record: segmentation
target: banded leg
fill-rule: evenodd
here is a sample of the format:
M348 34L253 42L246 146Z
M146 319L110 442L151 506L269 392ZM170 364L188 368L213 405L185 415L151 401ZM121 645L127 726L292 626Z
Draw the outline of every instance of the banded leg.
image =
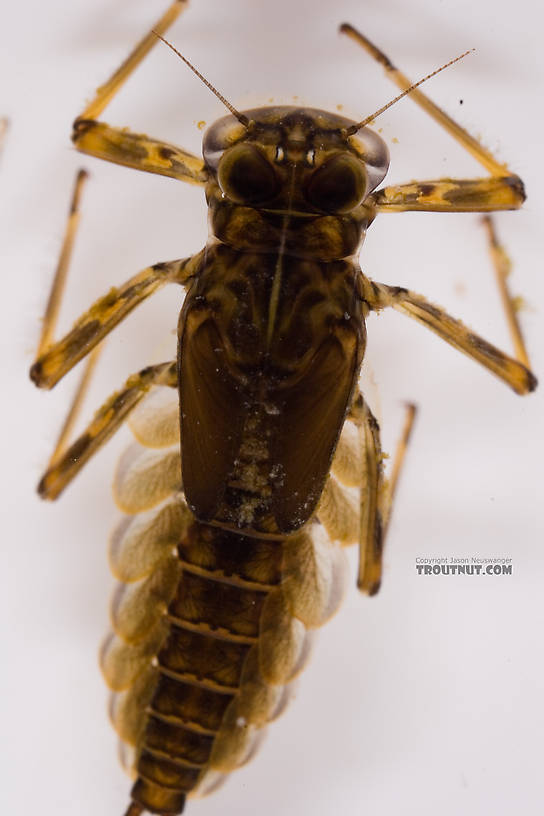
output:
M488 236L490 252L495 272L495 276L508 326L516 359L528 368L530 367L529 359L518 318L515 301L509 291L507 279L510 273L511 267L510 259L498 240L494 224L490 216L485 216L483 220Z
M198 268L202 253L185 259L154 264L135 275L119 288L113 288L104 296L95 302L87 312L78 319L70 332L57 342L53 341L62 299L67 279L69 264L80 216L80 204L84 185L88 175L84 169L77 174L71 200L68 219L60 255L46 308L36 359L30 370L30 377L38 387L51 388L75 365L98 345L114 327L120 323L134 308L163 285L170 282L185 285ZM83 376L80 392L84 388L90 372Z
M69 440L78 417L90 384L91 379L103 347L99 345L91 352L89 356L70 406L58 436L54 450L49 460L48 469L61 458L69 444Z
M111 395L98 411L87 428L65 452L53 457L50 466L40 481L38 488L39 495L45 499L56 499L87 462L114 433L143 398L152 386L159 385L177 387L176 361L148 367L130 377L122 390Z
M414 181L406 184L389 186L376 191L372 196L378 212L399 212L414 211L437 212L490 212L517 209L522 205L526 198L522 181L514 174L509 176L472 179L443 179L418 182Z
M517 175L510 173L507 166L501 163L473 137L426 96L420 89L416 88L408 95L470 153L490 174L491 178L462 180L456 179L446 179L411 183L387 187L373 194L378 210L399 212L411 210L453 212L477 211L482 212L519 208L525 199L523 183ZM339 28L361 46L384 67L387 76L403 91L413 84L400 70L396 68L388 57L361 33L349 24L344 24Z
M203 186L207 179L207 173L202 159L173 145L132 132L127 129L111 127L97 119L131 74L158 41L156 34L164 34L187 4L188 0L174 0L167 10L106 83L99 87L94 98L74 122L72 138L77 149L83 152L108 161L145 171L171 177Z
M113 395L101 408L84 434L68 448L68 440L71 434L100 352L99 342L139 303L163 284L170 281L184 284L199 264L199 256L150 267L132 278L118 290L114 289L94 304L88 312L79 319L72 330L56 344L53 339L67 278L70 258L79 221L79 208L83 186L87 177L85 170L80 170L76 178L63 244L46 309L38 350L38 357L31 369L31 377L38 386L51 387L84 356L91 352L72 403L49 461L48 468L38 487L38 491L43 498L55 499L91 456L114 432L154 384L177 385L176 363L169 363L147 368L129 378L123 390Z
M350 410L350 418L358 425L362 458L362 473L360 493L359 538L359 565L357 585L361 591L371 596L380 590L384 545L393 502L416 412L415 405L407 405L404 425L394 458L389 483L384 477L379 425L360 393L356 397Z
M88 175L84 169L80 169L76 175L63 242L43 321L41 334L38 346L37 356L39 359L51 345L57 322L62 298L65 288L71 255L80 218L80 204L83 188ZM91 354L83 373L78 387L49 461L49 467L59 458L65 449L78 415L100 352L101 347L97 346Z
M30 370L30 377L38 387L51 388L86 355L137 306L166 283L176 283L185 285L198 269L202 256L202 252L194 256L176 261L157 263L138 273L127 281L119 288L113 288L104 296L95 302L88 311L79 318L71 330L61 339L43 350L40 344L41 352Z
M89 174L81 168L77 173L70 204L69 213L59 259L50 292L42 325L42 330L38 346L37 356L38 360L52 344L67 279L69 266L76 234L80 220L80 206L83 189Z
M364 297L371 310L377 311L389 306L413 318L434 332L451 345L478 362L501 379L517 393L523 395L533 391L537 385L537 379L524 364L506 355L496 347L472 332L460 321L455 319L439 307L429 303L426 299L404 288L389 286L364 279L365 292Z

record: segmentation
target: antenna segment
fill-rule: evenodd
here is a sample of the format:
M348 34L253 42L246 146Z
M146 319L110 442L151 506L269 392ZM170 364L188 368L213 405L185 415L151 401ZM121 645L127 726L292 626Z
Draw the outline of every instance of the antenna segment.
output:
M153 30L153 34L173 51L193 72L225 106L238 120L243 125L246 127L249 125L249 119L238 111L190 62L187 58L180 53L173 45L160 34L157 31Z
M377 117L401 99L410 93L419 86L439 73L462 59L476 50L474 48L468 50L427 75L412 85L385 105L363 120L347 129L347 135L353 135L361 128L374 121Z

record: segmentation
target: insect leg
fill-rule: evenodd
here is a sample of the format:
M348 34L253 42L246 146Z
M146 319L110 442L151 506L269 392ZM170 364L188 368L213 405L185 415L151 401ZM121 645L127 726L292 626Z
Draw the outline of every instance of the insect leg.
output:
M408 96L421 107L471 154L483 166L487 169L492 176L502 177L509 176L508 167L498 162L494 156L463 128L426 96L420 89L416 88ZM409 88L413 84L400 70L396 68L388 57L367 38L351 25L345 23L340 26L341 33L345 33L361 46L376 60L383 66L387 76L403 91Z
M519 208L525 199L523 183L517 175L511 173L506 164L502 164L481 144L425 95L420 89L416 88L408 95L470 153L490 174L492 178L480 179L447 179L417 182L387 187L372 195L379 211L426 211L459 212L473 211L484 212ZM396 68L388 57L362 34L349 24L342 24L340 31L347 34L383 66L388 77L402 90L410 88L412 83L400 70Z
M54 453L49 466L38 486L38 494L45 499L56 499L91 457L113 434L120 426L153 385L162 385L172 387L177 387L176 361L148 367L130 377L122 390L111 395L98 411L87 428L65 452L58 455Z
M80 170L76 177L63 243L42 326L42 331L36 356L40 357L52 343L68 272L69 263L80 215L79 206L83 187L88 174L85 170ZM63 451L77 417L98 358L101 347L96 347L90 356L72 403L60 433L50 461L56 460Z
M96 120L131 74L158 41L156 34L164 34L187 4L187 0L174 0L164 14L106 83L99 87L92 101L74 122L72 138L77 149L83 152L112 162L153 173L164 175L197 184L204 184L207 179L207 173L202 159L175 146L122 128L115 128Z
M479 336L473 333L460 321L455 319L439 307L429 303L425 298L401 287L394 287L365 280L365 297L371 310L378 311L385 307L390 306L411 317L433 331L452 346L463 352L481 364L505 382L518 394L525 394L535 390L537 383L536 378L525 365L510 357Z
M42 325L42 329L37 352L37 358L41 357L47 348L51 346L67 278L70 259L77 229L79 224L80 215L79 207L84 184L89 175L84 169L80 169L76 176L63 242Z
M377 191L371 196L379 212L398 212L415 211L438 212L487 212L517 209L523 204L525 197L523 184L517 175L507 175L500 177L494 176L486 178L470 179L446 179L423 181L413 181L406 184L388 186Z
M104 346L100 344L90 353L71 404L59 433L55 447L49 461L49 466L60 458L68 445L68 441L72 434L73 429L79 415L93 374L99 357Z
M515 302L509 291L507 280L511 267L511 262L503 247L499 243L491 216L485 216L483 220L488 234L490 252L495 271L495 275L515 354L517 360L529 369L530 363L517 315Z
M80 170L76 177L65 234L59 260L52 285L45 313L36 359L30 370L30 377L38 387L51 388L80 360L96 347L100 341L140 303L164 284L170 282L185 285L198 266L201 254L180 260L156 264L143 270L123 284L119 289L113 288L104 296L94 303L88 311L78 319L71 331L59 341L52 342L67 278L70 258L80 217L79 208L83 187L88 175L85 170ZM84 374L79 390L83 391L90 375L90 371Z
M349 416L353 420L359 431L360 448L362 453L360 491L359 540L359 565L357 583L359 589L369 595L375 595L380 588L385 522L382 512L383 495L385 486L383 471L383 457L381 449L379 425L359 392L352 403Z
M118 288L113 288L104 296L96 301L87 312L78 319L71 331L40 354L31 368L30 377L38 387L51 388L80 360L85 356L117 325L138 305L166 283L172 282L184 285L194 273L198 267L201 257L200 253L189 258L155 264L138 273Z
M383 455L381 449L379 425L359 391L351 406L349 415L359 430L361 457L359 465L360 474L357 480L360 486L359 543L359 567L357 585L360 590L371 596L377 593L380 587L382 571L383 550L394 498L416 414L416 407L412 404L407 404L404 426L394 456L390 478L386 480L383 473Z
M387 507L384 513L386 529L390 519L392 506L398 485L407 449L410 439L417 411L417 407L412 403L407 403L405 407L405 418L400 437L398 441L393 460L391 470L391 474L388 483L388 488Z

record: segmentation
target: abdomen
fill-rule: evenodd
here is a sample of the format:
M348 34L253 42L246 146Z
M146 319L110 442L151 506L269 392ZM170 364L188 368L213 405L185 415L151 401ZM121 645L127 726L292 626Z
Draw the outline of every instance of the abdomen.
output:
M248 535L196 520L186 505L181 491L176 395L163 406L162 391L156 391L130 422L139 439L121 460L114 487L117 502L127 514L113 535L111 549L112 570L121 583L112 603L113 632L104 644L100 663L112 691L111 716L122 742L123 762L136 779L132 792L134 807L165 814L182 812L185 796L213 791L229 772L245 763L255 751L266 725L283 711L289 695L289 687L309 655L309 631L323 624L337 609L343 584L343 554L338 544L331 543L316 520L293 535L271 538ZM325 501L321 518L336 537L351 541L356 534L356 514L341 535ZM327 487L329 506L332 487Z

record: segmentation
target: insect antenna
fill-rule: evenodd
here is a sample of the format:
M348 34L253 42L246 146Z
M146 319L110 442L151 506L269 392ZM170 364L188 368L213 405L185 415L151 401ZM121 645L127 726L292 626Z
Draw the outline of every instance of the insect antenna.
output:
M347 129L347 135L354 135L358 130L374 121L380 115L404 97L409 94L419 86L439 73L462 59L475 50L473 47L440 67L410 86L397 96L372 114L356 124Z
M227 108L238 120L243 125L246 127L249 125L249 119L235 108L191 63L186 57L182 54L167 40L160 34L157 31L153 30L153 34L172 50L193 72Z

